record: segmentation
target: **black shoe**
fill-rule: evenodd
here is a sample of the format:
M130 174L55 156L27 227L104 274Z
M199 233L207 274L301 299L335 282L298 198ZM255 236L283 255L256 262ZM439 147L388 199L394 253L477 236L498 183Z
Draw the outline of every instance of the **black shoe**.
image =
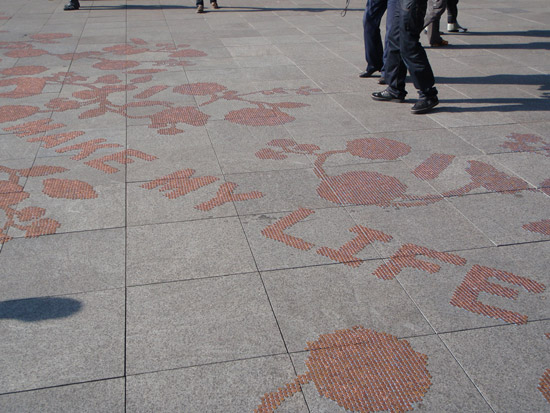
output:
M426 98L419 100L415 103L411 109L412 114L421 114L429 112L433 108L438 105L439 101L436 95L432 97Z
M204 5L198 5L196 11L196 13L204 13Z
M373 100L382 101L386 101L391 102L389 101L403 102L405 99L405 94L399 96L395 96L391 94L388 90L383 90L385 91L377 92L373 92L371 96Z
M359 74L359 77L362 78L367 78L372 77L372 76L375 72L380 71L377 69L369 69Z
M78 10L80 7L79 1L77 0L71 0L69 3L64 6L64 10L67 11Z
M378 84L382 85L386 85L387 84L384 77L380 77L379 82L378 80Z

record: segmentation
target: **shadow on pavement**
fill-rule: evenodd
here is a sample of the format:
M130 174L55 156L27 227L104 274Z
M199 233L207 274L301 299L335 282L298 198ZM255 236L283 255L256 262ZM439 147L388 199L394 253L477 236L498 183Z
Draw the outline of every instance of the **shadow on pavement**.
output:
M467 84L490 85L504 85L508 86L513 85L539 85L539 90L543 91L550 90L550 75L539 74L525 75L500 74L496 75L467 77L454 77L436 76L436 82L442 84ZM543 96L547 98L549 96Z
M53 297L41 297L39 298L33 298L3 301L0 302L0 319L13 319L26 322L34 322L58 318L66 318L81 310L83 304L79 301L71 298Z
M279 8L267 7L256 7L228 6L225 9L222 4L216 12L255 12L284 11L307 12L318 13L328 11L342 11L338 8L313 8L297 7L293 8L283 7ZM116 6L97 6L95 1L93 6L85 7L80 6L80 10L141 10L152 10L175 9L196 9L195 5L186 6L184 5L142 5L124 4ZM364 11L363 7L356 9L348 9L348 11Z
M546 50L550 51L550 42L532 42L530 43L526 43L490 44L457 44L453 43L445 47L445 50L460 49L489 49L506 50L510 49L531 50Z
M452 112L456 113L461 112L509 112L532 111L550 111L550 95L546 99L528 98L503 98L475 99L468 98L464 99L440 99L442 106L437 108L437 112ZM487 106L464 107L459 107L447 106L452 104L479 105L485 105Z

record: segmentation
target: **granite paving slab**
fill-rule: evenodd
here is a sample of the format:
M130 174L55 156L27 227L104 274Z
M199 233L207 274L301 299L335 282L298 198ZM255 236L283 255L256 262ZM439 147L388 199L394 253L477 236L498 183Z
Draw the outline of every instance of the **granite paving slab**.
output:
M395 276L434 328L439 333L514 323L519 325L531 320L545 319L549 317L547 288L550 279L546 270L549 242L542 242L531 245L522 244L504 247L495 247L456 252L451 255L418 254L415 258L417 263L410 261L411 255L393 258L394 271L390 272L388 266L378 274ZM541 257L534 262L534 256Z
M116 377L121 377L124 373L124 289L117 289L97 292L48 297L30 297L14 300L5 300L0 303L0 332L3 338L0 344L0 363L3 373L0 379L0 393L6 393Z
M240 222L236 217L224 218L206 219L182 222L131 227L127 229L127 285L146 284L157 282L181 280L250 272L255 270L253 258Z
M294 377L293 367L287 354L213 364L202 366L129 376L127 385L128 393L128 411L133 412L163 411L168 412L195 411L205 410L211 412L251 412L260 405L262 396L267 393L278 388L291 381ZM276 411L302 413L309 411L301 395L296 395L279 407Z
M218 176L191 176L193 169L187 169L179 174L181 178L169 179L171 178L158 179L143 183L128 183L127 188L127 222L129 226L136 226L160 223L166 223L236 216L237 212L232 201L233 194L242 192L241 188L236 191L236 184L227 182ZM249 197L260 196L262 194L250 194ZM248 195L243 194L243 202Z
M243 174L226 175L226 180L236 185L235 207L240 215L261 214L266 214L297 209L301 207L313 209L331 207L333 203L320 197L316 191L320 181L313 169L296 169L292 170L283 170L267 172L259 172ZM243 193L241 202L238 197L239 193Z
M154 129L144 125L128 127L127 132L127 148L145 154L150 161L145 162L138 160L127 165L127 176L128 182L148 182L163 178L179 171L192 170L197 176L214 175L221 175L221 170L217 158L206 130L202 127L186 126L181 132L173 134L160 134Z
M503 125L456 128L451 129L456 134L486 154L529 151L540 146L535 144L539 137L543 142L545 139L544 134L546 131L546 127L540 128L544 131L538 130L537 123L515 124ZM518 144L528 136L536 135L535 142L528 142L524 145ZM520 136L525 136L521 140Z
M262 283L259 274L252 273L225 277L134 287L128 289L127 337L127 372L131 374L248 358L285 353L285 348Z
M384 233L388 238L384 241L372 244L382 257L388 258L411 246L417 246L443 252L472 248L490 247L495 245L487 235L468 219L448 201L444 199L431 204L406 207L398 207L360 206L346 207L355 222L364 227Z
M54 295L79 293L125 287L124 228L109 230L75 232L47 236L36 239L29 238L15 239L5 244L0 259L0 267L3 273L0 300L11 300Z
M548 321L539 321L520 326L505 326L449 333L441 336L455 357L494 410L499 411L544 411L548 409L548 390L546 385L549 373L548 366L550 364L548 347L550 343L548 333L550 326Z
M548 219L548 212L550 208L550 198L541 191L522 191L514 193L498 193L471 195L448 198L449 202L474 225L485 234L493 242L498 245L503 245L524 242L543 240L547 240L549 236L544 224ZM535 223L540 223L538 227Z
M320 334L358 325L378 331L385 331L400 337L433 334L433 330L396 280L381 280L371 274L376 268L383 264L382 260L365 261L358 266L342 265L325 265L306 268L262 272L262 277L279 326L288 349L292 352L303 350L308 342L313 341Z
M266 155L265 149L271 148L274 150L280 148L274 144L280 141L294 140L283 125L270 125L262 126L246 125L223 121L215 121L207 123L206 128L216 155L223 173L229 174L249 172L270 171L293 169L301 169L311 167L311 162L305 154L296 154L281 161L280 157L272 158Z
M369 240L369 236L364 234L363 229L355 223L343 208L322 208L312 209L300 207L296 210L280 213L241 216L241 221L258 269L265 270L291 268L341 262L359 263L361 260L379 258L379 254Z
M30 176L25 185L27 196L13 205L20 213L19 219L25 223L8 227L10 237L35 236L46 234L121 227L125 225L124 200L125 196L124 171L117 161L124 161L124 157L107 155L86 162L65 157L52 157L40 158L29 171ZM38 221L32 220L39 217Z

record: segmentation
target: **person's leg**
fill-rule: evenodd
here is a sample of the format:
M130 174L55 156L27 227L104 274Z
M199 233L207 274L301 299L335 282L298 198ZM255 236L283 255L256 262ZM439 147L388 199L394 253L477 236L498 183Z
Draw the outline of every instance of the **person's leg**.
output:
M384 46L383 59L384 65L381 71L383 79L385 84L385 67L387 59L389 48L389 34L393 27L395 13L398 6L399 0L387 0L386 25L386 30L385 35Z
M197 13L203 13L204 11L204 1L202 0L196 0L196 8Z
M447 7L447 0L427 0L427 7L424 19L424 28L437 20L439 20L445 11Z
M414 113L423 113L431 109L438 103L433 72L424 49L419 41L423 26L427 0L401 0L402 7L400 19L400 47L402 58L410 74L414 85L418 91L420 99L412 108Z
M365 59L367 63L365 74L381 70L383 65L383 49L380 31L380 23L383 15L387 7L387 0L368 0L363 17L365 55Z
M427 26L427 33L428 41L430 45L435 47L440 46L444 46L449 45L447 41L443 39L440 33L440 19L438 18Z
M452 23L457 23L457 16L458 12L457 8L458 0L448 0L447 3L447 22L451 24Z
M400 17L402 10L400 4L400 0L398 0L393 10L393 15L388 15L388 20L391 16L391 29L387 35L388 39L387 56L384 67L385 73L385 80L388 86L386 90L388 92L395 97L404 97L407 93L405 89L405 82L407 70L405 65L401 57L400 46Z
M447 19L448 23L447 27L447 31L452 32L466 32L468 29L464 27L460 26L457 20L458 10L457 8L458 0L448 0L447 7Z

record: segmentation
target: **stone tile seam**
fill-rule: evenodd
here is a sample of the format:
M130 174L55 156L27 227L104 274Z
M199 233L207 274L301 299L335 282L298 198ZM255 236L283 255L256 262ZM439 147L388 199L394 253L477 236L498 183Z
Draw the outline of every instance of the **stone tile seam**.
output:
M18 394L51 389L60 388L76 385L101 382L119 379L124 379L126 376L112 376L114 377L109 377L98 379L88 380L68 383L51 386L47 386L28 389L8 392L4 393L0 393L0 397L9 395Z

